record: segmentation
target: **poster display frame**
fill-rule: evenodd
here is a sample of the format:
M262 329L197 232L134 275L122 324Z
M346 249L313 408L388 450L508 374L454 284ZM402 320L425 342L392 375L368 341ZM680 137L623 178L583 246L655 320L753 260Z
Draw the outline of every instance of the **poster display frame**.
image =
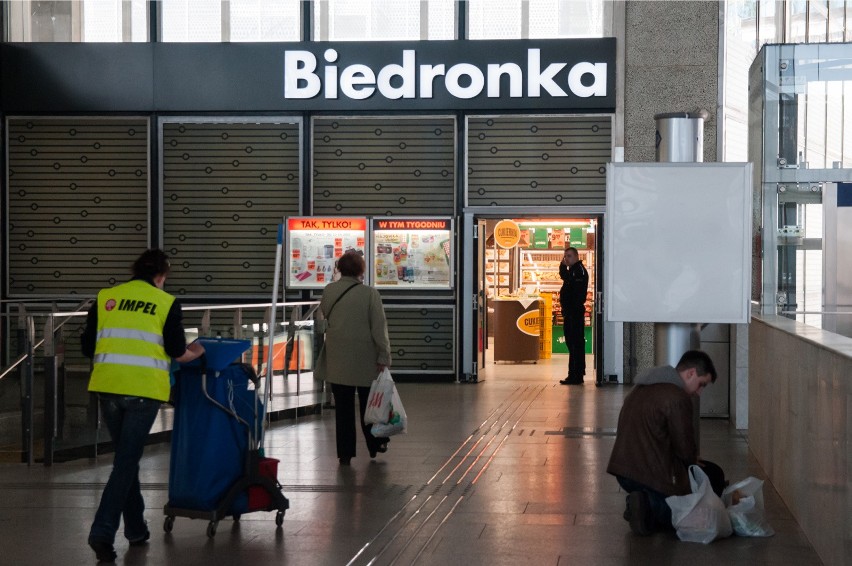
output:
M369 285L371 281L370 266L370 251L371 247L369 226L370 218L365 216L289 216L284 218L285 234L284 256L285 276L285 287L289 289L312 290L323 290L326 285L334 280L334 264L339 256L335 248L341 248L341 253L346 251L346 242L341 234L341 245L336 247L334 241L322 244L324 248L331 246L332 254L325 253L322 259L323 266L332 268L323 272L324 281L318 282L310 275L303 281L299 280L294 268L300 269L300 266L294 266L294 259L306 264L304 269L298 273L309 273L307 266L308 258L293 258L294 248L294 233L311 231L320 232L327 231L331 233L350 231L361 232L364 244L363 249L365 262L367 266L364 283ZM361 222L361 228L348 229L341 227L343 222ZM291 227L294 222L310 223L314 226L297 230ZM317 241L310 245L320 245Z
M420 291L429 290L440 291L455 290L455 263L456 259L455 220L449 216L390 216L386 217L368 217L369 245L368 256L370 260L368 266L372 283L378 290L401 291L415 290ZM448 250L443 250L446 254L448 277L447 284L432 284L407 281L402 284L383 284L376 275L379 258L376 248L379 239L376 233L383 231L410 232L433 231L447 231ZM431 222L443 222L448 228L412 227L399 226L380 228L376 228L380 222L401 223ZM443 247L439 241L438 246ZM399 269L398 265L393 268Z

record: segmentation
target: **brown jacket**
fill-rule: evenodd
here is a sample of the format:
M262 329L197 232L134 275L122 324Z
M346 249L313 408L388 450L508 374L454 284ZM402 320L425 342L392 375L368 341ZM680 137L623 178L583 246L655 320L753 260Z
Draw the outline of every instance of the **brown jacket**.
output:
M619 417L616 439L607 470L611 474L625 477L658 491L667 496L689 494L691 490L687 471L690 464L696 463L698 455L694 439L693 406L690 396L670 378L658 382L637 386L625 399ZM656 368L652 371L674 371L674 368Z
M391 354L385 314L379 292L351 277L344 277L330 284L324 289L320 305L323 314L331 313L327 320L326 341L320 353L315 370L315 378L338 384L369 387L378 374L377 364L391 366ZM332 307L337 298L352 285L357 285L344 296Z

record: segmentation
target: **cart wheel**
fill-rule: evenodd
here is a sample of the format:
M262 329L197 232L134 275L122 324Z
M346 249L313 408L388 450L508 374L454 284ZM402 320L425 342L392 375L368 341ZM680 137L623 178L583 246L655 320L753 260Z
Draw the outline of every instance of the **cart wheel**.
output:
M170 533L172 531L174 522L174 517L172 516L166 516L164 522L163 528L166 533Z
M242 514L236 513L234 514L233 515L233 521L238 522L240 519Z
M284 511L278 511L275 518L275 522L278 527L282 526L284 518Z
M213 521L212 521L208 524L207 531L207 535L210 539L211 538L215 537L217 525L217 522Z

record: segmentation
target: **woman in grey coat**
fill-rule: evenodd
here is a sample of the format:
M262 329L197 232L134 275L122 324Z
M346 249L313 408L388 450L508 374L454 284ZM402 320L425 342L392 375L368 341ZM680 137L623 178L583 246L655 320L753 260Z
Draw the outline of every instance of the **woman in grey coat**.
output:
M337 454L341 465L349 465L351 458L356 455L356 438L354 400L356 390L359 398L361 427L366 440L369 453L374 458L378 452L386 452L389 439L385 437L373 437L370 429L372 425L363 423L371 383L383 369L391 365L391 355L386 320L381 298L377 290L361 283L366 268L364 259L358 252L348 251L336 262L341 278L325 287L320 304L321 316L327 321L326 340L318 358L315 376L330 383L336 404L336 434Z

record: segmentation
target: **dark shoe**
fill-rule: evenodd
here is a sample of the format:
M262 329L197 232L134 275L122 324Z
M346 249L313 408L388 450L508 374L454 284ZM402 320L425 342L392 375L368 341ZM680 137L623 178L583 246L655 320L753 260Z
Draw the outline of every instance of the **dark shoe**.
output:
M344 458L342 457L338 459L341 466L350 466L351 462L351 457L346 457Z
M150 531L146 531L143 537L129 541L129 546L133 547L144 546L150 538Z
M559 381L560 384L565 385L582 385L583 383L583 379L578 379L570 377L569 377Z
M654 533L654 523L650 508L650 504L647 493L640 491L634 491L629 494L627 500L630 527L633 533L640 536L648 536Z
M99 562L105 562L110 563L114 562L117 556L112 544L96 541L89 541L89 545L94 551Z
M374 449L370 449L370 457L375 458L378 453L386 453L388 449L388 442L386 441L381 443Z

